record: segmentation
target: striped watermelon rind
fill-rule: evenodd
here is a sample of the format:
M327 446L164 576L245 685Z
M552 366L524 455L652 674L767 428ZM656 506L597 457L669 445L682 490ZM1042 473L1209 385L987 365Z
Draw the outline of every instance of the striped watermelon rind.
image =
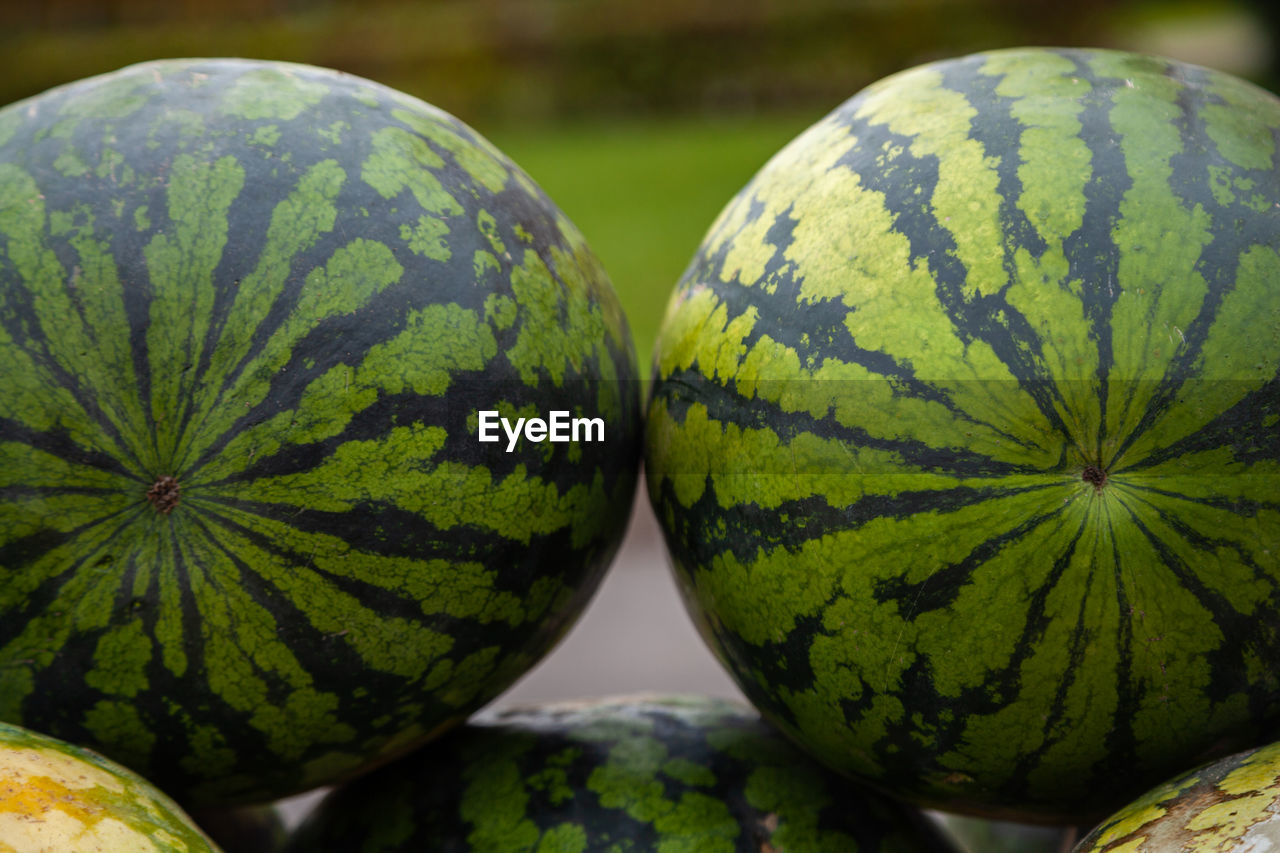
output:
M16 851L36 850L75 853L82 851L145 851L149 853L219 853L219 848L201 831L172 799L134 772L91 751L15 726L0 722L0 849Z
M920 803L1013 820L1091 821L1173 772L1257 743L1280 724L1280 330L1280 100L1232 76L1177 62L1107 50L1011 49L933 63L888 78L859 93L780 151L719 215L673 295L658 339L646 441L647 484L683 593L706 640L765 715L831 765Z
M204 806L274 798L331 782L410 747L464 718L523 673L561 636L593 591L620 541L634 492L641 424L634 349L619 301L582 236L527 175L466 125L419 100L351 75L298 65L248 60L165 60L70 84L0 110L0 643L0 718L90 746L146 774L183 801ZM478 414L489 409L512 419L563 413L603 421L604 441L481 443Z
M948 853L955 850L922 813L856 786L810 759L740 702L700 696L638 695L527 706L475 719L427 747L327 795L296 831L284 853L336 853L355 850L399 853L424 850L689 851L708 853L802 850L860 853Z
M1161 853L1174 850L1197 851L1268 851L1280 840L1280 742L1224 758L1181 775L1157 787L1103 821L1073 848L1073 853Z

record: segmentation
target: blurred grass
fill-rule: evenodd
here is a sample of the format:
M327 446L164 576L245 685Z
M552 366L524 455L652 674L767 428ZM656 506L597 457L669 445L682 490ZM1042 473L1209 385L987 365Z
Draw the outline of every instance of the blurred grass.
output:
M654 340L668 297L717 214L772 154L824 113L819 112L727 117L683 117L621 121L574 122L552 125L518 125L478 130L529 173L584 234L611 277L630 322L643 374L647 379Z
M880 76L925 60L992 47L1047 42L1085 43L1105 39L1105 16L1115 0L1078 0L1069 6L1047 0L801 0L264 0L50 0L40 3L0 2L0 101L12 101L55 85L145 59L179 56L238 56L299 61L348 71L418 95L459 116L528 119L775 109L840 99Z

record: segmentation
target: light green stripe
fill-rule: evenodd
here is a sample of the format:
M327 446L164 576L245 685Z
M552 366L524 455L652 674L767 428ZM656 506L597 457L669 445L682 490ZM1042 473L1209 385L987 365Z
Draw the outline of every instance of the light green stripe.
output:
M130 340L131 328L125 309L123 289L109 241L99 239L95 228L109 232L113 223L96 223L87 207L80 206L66 217L72 234L68 240L78 259L71 287L74 298L83 310L83 326L78 311L56 321L72 327L52 333L51 340L60 361L71 369L82 387L93 394L105 417L115 426L126 452L114 454L129 468L136 461L145 470L154 472L157 462L154 445L148 439L147 414L140 399ZM57 233L59 216L54 214L52 232Z
M202 354L213 308L213 274L220 261L227 238L229 208L244 186L244 169L229 155L207 164L186 153L176 157L170 170L166 196L171 229L159 229L144 249L151 286L150 320L146 336L150 366L151 410L156 426L156 474L176 474L180 463L176 456L180 426L194 389L194 379Z
M88 527L78 535L30 561L0 589L0 612L11 612L20 607L30 592L79 563L81 567L67 578L48 605L26 621L21 632L0 649L0 719L22 719L21 705L34 689L32 671L49 667L73 634L104 628L109 624L121 573L132 560L146 558L137 552L140 545L145 549L147 536L139 543L128 537L116 536L118 529L128 524L128 517Z
M279 68L256 68L239 73L221 94L220 111L239 118L249 120L273 119L289 121L314 108L330 90L329 85Z
M86 342L92 340L90 330L85 328L66 285L67 273L45 241L46 207L39 188L29 173L12 164L0 163L0 198L8 202L0 211L0 233L5 234L4 252L28 292L39 325L33 331L49 341L48 355L71 373L88 382L95 369L90 366L96 356ZM9 417L37 431L64 431L77 445L119 456L119 449L109 439L99 423L78 402L56 374L39 365L26 348L27 344L15 341L6 328L0 324L0 375L5 376L6 392L0 400L0 416ZM16 307L5 293L0 293L0 310L12 318Z
M139 481L132 481L94 467L82 465L46 451L13 441L2 441L0 445L0 488L11 487L26 489L89 489L115 492L93 498L103 502L101 506L72 513L69 518L59 514L40 519L45 528L67 530L141 500L144 496L146 487Z
M279 639L276 618L256 601L241 583L239 571L226 554L231 553L264 570L267 575L287 576L274 556L225 528L214 532L194 529L180 541L181 558L200 619L204 670L210 690L234 709L248 713L250 725L265 735L268 747L278 757L297 760L313 743L348 742L355 733L337 717L338 697L315 688L310 674L304 669L288 645ZM356 632L366 628L357 617L351 622ZM283 688L287 691L282 702L274 695ZM358 611L343 609L344 614L353 615Z
M423 211L432 214L458 215L462 213L462 207L433 173L444 166L444 161L422 138L400 127L386 127L375 132L371 139L372 152L361 167L361 179L386 199L392 199L407 188Z
M453 639L415 622L375 611L321 573L309 571L295 558L264 547L224 523L206 533L206 547L224 547L251 568L253 573L297 607L316 631L352 648L371 668L409 678L421 678L434 661L453 647ZM202 604L202 611L210 609L205 623L215 626L223 624L230 629L235 644L219 651L232 671L246 665L235 658L244 654L243 649L256 649L252 656L255 666L280 675L296 687L309 687L311 682L288 647L276 638L275 618L242 590L238 572L223 555L208 576L210 602ZM266 533L276 548L289 549L291 554L303 554L308 562L324 559L318 555L338 549L350 566L344 572L366 584L387 583L389 575L406 572L406 566L379 566L384 558L355 551L344 543L323 534L305 535L287 526L233 510L222 513L226 519L261 534ZM209 607L224 597L229 606ZM416 570L430 569L419 561Z
M1180 88L1171 80L1152 80L1145 77L1140 80L1147 109L1118 110L1112 115L1126 158L1143 166L1129 169L1133 185L1125 194L1114 236L1120 253L1119 280L1114 283L1118 298L1112 313L1111 325L1116 364L1112 370L1107 429L1116 440L1131 435L1159 389L1155 381L1169 374L1175 358L1185 351L1185 333L1201 309L1208 294L1208 285L1194 267L1210 237L1211 213L1198 206L1189 211L1169 188L1175 176L1168 160L1183 149L1175 118L1181 113L1176 101ZM1154 425L1111 467L1117 470L1142 458L1169 426L1166 418L1164 423Z
M586 297L584 275L574 265L574 258L553 247L551 253L557 277L535 250L526 249L518 265L511 270L510 281L512 294L518 307L517 317L518 331L515 343L505 353L506 359L518 370L525 383L535 384L542 373L547 373L558 388L562 385L567 375L581 375L606 338L606 329L600 308Z
M1272 500L1272 507L1259 510L1256 515L1234 512L1229 498L1217 507L1190 498L1178 488L1182 485L1197 487L1187 477L1155 480L1154 485L1173 494L1137 489L1119 481L1115 485L1125 504L1188 571L1194 574L1206 589L1222 598L1234 612L1247 616L1264 612L1280 584L1259 569L1272 560L1280 541L1276 531L1280 529L1280 512L1275 501L1280 492L1280 475L1272 465L1271 476L1243 476L1253 487L1253 499ZM1226 476L1221 478L1229 483L1237 477ZM1243 497L1238 490L1234 498Z
M1023 125L1022 133L1010 155L1016 155L1020 163L1016 171L1023 191L1015 202L1037 232L1049 242L1048 252L1051 257L1061 258L1060 238L1077 230L1083 222L1085 207L1085 187L1092 176L1091 150L1079 134L1081 127L1079 117L1092 84L1074 75L1075 65L1069 59L1046 53L1029 62L1026 54L994 54L985 60L982 67L984 73L1005 75L995 89L998 96L1014 99L1010 106L1012 116ZM1022 72L1029 64L1043 70L1033 76ZM1076 323L1061 322L1062 329L1075 333Z
M263 345L258 355L247 362L230 389L220 397L225 400L244 400L240 407L224 413L213 407L207 407L208 417L203 435L192 429L185 436L189 442L211 438L208 428L216 424L229 429L235 417L265 395L272 379L290 360L298 342L324 320L338 315L354 313L380 292L400 279L403 269L384 244L364 239L357 239L335 251L323 267L317 267L308 274L298 304L285 322ZM298 419L322 417L329 422L341 421L330 408L320 415L295 412L293 417L277 417L267 430L243 430L235 440L243 447L258 448L257 452L238 454L235 448L228 448L230 454L221 454L218 473L243 469L256 457L272 452L282 436L293 441L303 439L308 431L296 429ZM195 482L210 476L210 471L200 471ZM182 456L189 459L191 454L184 446ZM349 406L342 406L337 411L345 411Z
M651 481L670 480L680 505L693 506L710 481L717 505L723 508L752 505L764 509L777 508L785 503L819 496L830 507L845 507L869 496L892 496L907 492L940 491L962 487L992 491L1047 486L1043 475L1032 474L972 479L933 473L907 463L899 452L858 445L841 438L824 438L805 431L786 441L769 428L751 428L710 418L703 403L691 404L682 422L671 419L666 400L658 397L651 403L647 430L651 448L662 448L662 465L650 471Z
M1238 460L1234 449L1229 444L1176 455L1158 464L1122 472L1116 476L1120 482L1176 495L1192 502L1210 503L1217 501L1225 506L1258 503L1274 508L1280 504L1280 460L1259 459L1248 463Z
M918 443L922 447L961 449L998 462L1051 469L1068 449L1064 438L1043 416L1033 399L1010 377L1002 381L981 380L978 373L958 360L952 381L936 380L930 385L952 400L951 407L903 392L897 384L861 366L826 357L812 367L801 363L799 353L763 335L748 350L745 341L755 322L754 308L728 320L727 308L710 289L696 289L688 295L680 314L666 327L658 348L660 375L669 376L676 370L696 367L708 380L726 386L732 381L736 392L747 399L757 398L775 403L781 411L803 413L867 431L872 438ZM727 446L722 439L704 435L678 451L679 443L671 445L668 452L682 454L661 470L682 473L708 469L710 443L723 452ZM897 471L903 461L892 452L863 447L854 449L845 441L846 452L838 470ZM650 415L651 422L666 415L659 396ZM760 472L785 468L786 462L771 463L762 460ZM834 447L827 456L834 462L842 456ZM732 471L733 463L715 462Z
M982 66L983 73L1005 75L995 90L999 96L1011 98L1010 113L1023 127L1019 139L1010 141L1010 150L1003 156L1020 160L1016 173L1023 190L1014 202L1046 246L1038 258L1026 246L1014 246L1009 262L1014 272L1004 296L1011 307L1027 321L1042 352L1037 359L1045 375L1056 378L1055 390L1062 400L1055 407L1071 438L1072 464L1083 464L1082 451L1092 461L1098 442L1100 415L1098 373L1101 357L1098 341L1091 338L1083 295L1099 283L1073 278L1065 252L1067 237L1083 226L1086 204L1085 188L1094 176L1091 149L1079 135L1086 98L1101 96L1088 81L1079 77L1072 61L1048 53L1030 60L1026 54L1000 53L989 56ZM1004 238L998 233L992 236L990 246L1000 246ZM1010 431L1022 434L1016 420ZM993 293L992 281L982 292Z
M62 542L17 570L8 572L5 584L0 589L0 603L6 608L19 608L36 588L80 562L84 574L91 575L96 583L103 576L113 575L118 567L110 564L127 557L129 544L118 540L113 545L104 547L106 540L118 529L126 525L133 514L112 515L121 509L118 497L72 494L15 496L0 505L0 530L4 530L6 542L14 542L31 535L54 532L65 534L84 526L71 540Z
M1194 378L1182 386L1177 399L1138 439L1125 455L1125 463L1137 463L1148 453L1170 446L1194 434L1248 395L1274 379L1280 369L1280 353L1273 328L1265 322L1266 310L1258 307L1280 279L1280 254L1271 247L1255 246L1240 256L1231 288L1224 293L1197 362L1193 366ZM1172 350L1182 348L1181 330L1175 327L1161 338L1157 329L1151 330L1156 344ZM1151 390L1151 382L1139 387Z
M428 113L424 115L419 105L414 109L396 109L392 111L392 116L440 147L449 152L471 179L491 193L500 193L505 187L509 172L504 164L505 157L481 138L469 136L465 138L446 116Z
M445 438L441 428L410 426L394 428L383 438L345 442L334 449L328 458L313 469L294 474L260 478L246 483L215 484L203 488L210 497L225 495L241 500L258 501L285 507L303 504L315 511L346 512L373 502L396 506L444 530L464 525L490 531L509 539L527 543L535 536L569 528L576 548L593 538L601 515L590 508L607 505L603 482L598 475L590 484L576 484L563 493L520 465L510 474L495 480L488 470L434 459ZM450 501L437 500L440 494L450 494Z
M122 624L114 625L100 636L93 657L94 665L84 673L85 684L105 694L133 698L147 689L148 683L146 671L152 657L152 641L143 628L141 620L135 618Z
M452 304L429 306L409 314L402 332L362 353L350 352L351 364L341 362L310 383L300 397L298 406L238 432L223 450L196 473L192 483L215 482L279 451L285 444L304 444L326 440L342 432L353 416L377 401L380 395L407 393L442 397L453 382L452 374L459 370L479 370L498 353L494 332L471 312Z
M0 508L0 529L4 544L11 544L31 535L69 532L84 525L93 525L101 522L110 528L122 523L125 516L111 516L122 508L119 497L113 495L61 494L22 494L6 497ZM24 563L21 574L16 568L8 572L6 593L27 584L27 567Z
M345 179L345 172L334 160L325 160L307 169L291 193L274 207L264 246L254 270L241 281L210 358L209 371L194 394L204 405L193 413L191 434L183 438L181 462L189 465L211 442L231 428L246 411L261 401L267 392L269 376L260 376L256 371L245 369L228 389L225 385L247 355L256 332L283 289L297 255L313 247L320 234L332 230L337 213L334 201Z
M210 508L231 522L265 537L284 551L301 555L320 573L385 589L415 602L425 616L445 615L485 622L506 622L513 627L538 617L535 605L539 597L526 590L519 594L494 589L496 570L479 562L460 559L421 559L380 554L373 555L355 550L342 538L322 533L307 533L290 524L245 511L210 504Z

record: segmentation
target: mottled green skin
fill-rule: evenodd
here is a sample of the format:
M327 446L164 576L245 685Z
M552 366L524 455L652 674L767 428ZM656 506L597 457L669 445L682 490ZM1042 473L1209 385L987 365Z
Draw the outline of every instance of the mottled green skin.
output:
M55 851L63 853L220 853L220 849L171 798L136 773L91 751L17 726L0 723L0 852L23 853L30 851Z
M1074 848L1073 853L1225 853L1265 853L1280 846L1280 742L1229 757L1181 775L1153 789L1101 823Z
M632 343L616 296L582 237L526 175L466 126L420 101L348 75L295 65L197 59L150 63L64 87L0 111L0 599L0 716L91 746L143 772L188 803L208 804L273 798L329 782L403 750L465 717L530 667L566 629L595 588L619 541L634 492L641 416ZM479 409L532 417L559 409L606 422L604 443L479 443ZM163 477L174 477L181 492L167 515L146 494Z
M856 786L817 765L742 704L699 697L623 697L512 710L485 721L473 721L453 734L328 796L297 830L285 853L406 853L422 851L470 851L560 853L608 852L705 853L927 851L942 853L954 850L921 814Z
M1243 81L1200 68L1116 52L1026 49L975 55L902 72L859 93L780 152L720 214L672 298L659 339L645 450L648 487L683 591L708 641L761 711L827 762L922 804L1018 820L1091 821L1174 772L1280 733L1280 203L1280 101Z

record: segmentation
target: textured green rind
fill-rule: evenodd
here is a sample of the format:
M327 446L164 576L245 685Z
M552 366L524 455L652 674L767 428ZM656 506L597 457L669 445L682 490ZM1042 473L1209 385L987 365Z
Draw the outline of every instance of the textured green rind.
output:
M1280 102L1250 85L1210 70L1117 52L1025 49L981 54L906 71L859 93L780 152L720 214L673 296L659 337L646 440L647 483L682 589L706 639L764 714L830 764L923 804L1014 819L1092 820L1184 767L1261 742L1280 730L1280 211ZM1101 490L1083 477L1091 465L1108 474Z
M459 121L415 99L358 78L304 66L233 60L153 62L64 87L0 111L0 637L0 716L93 747L146 774L187 802L204 804L272 798L326 783L396 753L465 717L520 675L560 637L594 590L620 540L634 491L641 425L634 350L624 318L605 274L577 231L523 172ZM559 410L605 420L604 443L479 443L477 410L527 417ZM165 516L145 495L164 475L177 478L180 502Z
M170 798L134 772L91 751L16 726L0 723L0 851L55 850L64 853L129 850L138 853L219 853L219 849Z
M670 697L632 697L546 705L504 712L491 720L470 723L420 751L328 795L297 830L285 853L449 851L558 852L757 853L765 850L846 853L953 850L918 812L856 787L812 761L746 707L720 699Z
M1072 853L1161 853L1174 850L1184 853L1217 853L1221 851L1271 851L1280 839L1280 742L1228 757L1186 773L1159 786L1102 822L1075 847Z

